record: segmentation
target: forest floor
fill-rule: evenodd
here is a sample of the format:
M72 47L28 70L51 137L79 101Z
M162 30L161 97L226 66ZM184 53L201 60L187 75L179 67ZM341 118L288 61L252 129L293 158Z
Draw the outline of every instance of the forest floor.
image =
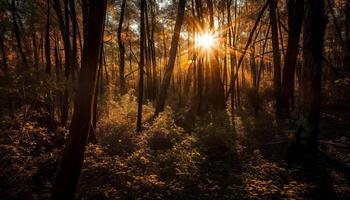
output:
M88 144L76 199L350 199L350 176L338 165L333 166L321 154L308 163L297 162L292 165L287 165L285 160L290 140L296 128L296 122L277 123L269 112L261 112L257 118L244 109L237 113L234 125L230 121L230 117L226 112L218 113L208 113L205 117L199 118L191 129L181 127L185 119L183 115L172 112L169 108L151 123L146 124L142 133L138 134L133 131L136 114L136 98L128 95L112 103L107 114L101 116L97 132L99 144ZM27 115L19 111L13 118L4 117L1 122L0 147L0 199L48 199L58 165L67 130L60 127L52 134L39 124L35 113ZM325 108L322 113L320 126L321 134L320 138L322 151L350 166L350 123L350 109ZM152 114L153 108L149 105L144 105L145 120Z

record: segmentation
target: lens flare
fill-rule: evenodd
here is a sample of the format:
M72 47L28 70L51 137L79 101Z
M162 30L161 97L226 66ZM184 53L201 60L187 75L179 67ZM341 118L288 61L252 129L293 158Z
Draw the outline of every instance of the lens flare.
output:
M209 50L213 48L215 44L216 40L215 36L212 34L208 32L205 32L205 33L198 35L196 40L199 47L200 47L206 50Z

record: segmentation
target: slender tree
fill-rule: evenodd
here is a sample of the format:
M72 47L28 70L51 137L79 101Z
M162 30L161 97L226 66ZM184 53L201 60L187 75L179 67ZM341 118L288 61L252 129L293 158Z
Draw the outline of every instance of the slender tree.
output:
M82 59L82 67L79 76L79 81L72 119L68 141L64 150L61 163L57 174L51 198L59 200L65 199L70 200L74 199L75 194L81 170L88 136L92 121L92 114L94 99L94 95L96 88L98 64L101 46L103 39L104 25L107 1L105 0L90 0L91 7L89 11L87 37L85 38L84 47L85 48Z
M126 92L125 73L125 46L122 37L122 30L123 26L125 9L126 5L126 0L123 0L121 6L121 8L119 22L117 33L117 37L119 50L119 84L120 94L125 94Z
M276 104L276 116L280 117L281 111L281 57L279 47L277 19L276 11L277 5L277 0L269 0L269 9L270 13L269 14L270 17L271 31L272 38L273 56L274 76L273 81L274 85L274 89Z
M6 75L8 72L8 67L7 56L5 48L5 44L4 39L2 32L0 32L0 47L2 59L3 70L5 73Z
M77 53L78 49L77 44L78 28L77 13L76 15L75 1L73 0L69 0L70 11L70 15L72 23L72 44L71 63L71 68L72 78L75 79L75 75L78 70L78 55Z
M140 52L139 71L139 82L138 101L138 109L137 118L136 131L139 132L142 130L142 107L143 99L144 79L144 73L145 53L145 41L146 37L145 32L145 8L146 4L145 0L140 0L140 11L141 9L140 16Z
M45 34L45 50L46 64L46 68L45 70L46 74L51 75L51 56L50 51L51 53L50 46L50 0L47 0L47 18Z
M27 58L24 52L21 35L20 33L17 16L18 13L17 12L15 0L11 0L11 10L13 25L13 31L15 35L17 46L20 56L22 60L23 65L27 68L28 67L28 63Z
M284 66L283 71L282 89L281 106L282 116L289 116L291 99L293 98L294 89L295 71L295 67L296 67L299 48L299 42L300 38L303 19L304 4L304 0L288 0L288 30L288 40L287 49Z
M345 7L345 35L345 45L346 47L344 53L345 53L344 57L345 61L344 59L345 66L348 72L350 72L350 0L346 0Z
M164 77L161 86L157 100L155 115L156 116L161 112L164 110L165 102L168 88L169 88L171 78L173 73L174 67L177 51L181 28L183 22L185 11L186 0L179 0L178 7L177 15L174 29L174 33L172 39L168 62L164 73Z

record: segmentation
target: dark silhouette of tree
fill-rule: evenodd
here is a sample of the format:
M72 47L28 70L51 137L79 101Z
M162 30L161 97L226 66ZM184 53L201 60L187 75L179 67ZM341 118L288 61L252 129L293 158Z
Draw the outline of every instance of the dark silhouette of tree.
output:
M82 58L82 67L79 76L78 88L74 107L74 111L69 134L69 138L63 153L62 159L56 178L51 199L74 199L75 194L82 166L85 149L92 120L92 112L94 100L94 95L96 88L98 65L99 57L101 48L101 44L103 40L104 25L107 0L92 0L90 2L91 8L89 9L88 22L87 38L85 38L84 47L85 49Z
M125 72L125 46L122 37L122 31L124 19L126 3L126 0L123 0L121 6L121 8L119 22L117 33L117 37L119 50L119 87L121 95L126 93Z
M271 30L272 38L273 56L274 76L273 78L274 90L276 105L276 116L279 116L281 113L281 59L279 43L278 36L277 15L276 16L277 2L276 0L269 0L269 5Z
M167 91L169 87L174 67L177 52L179 39L181 28L183 22L185 6L186 4L186 0L180 0L178 6L178 11L175 25L174 29L174 33L172 39L168 62L164 73L164 77L161 86L157 100L156 110L155 111L155 115L157 115L164 110L164 107L167 94Z
M286 54L283 71L282 89L281 106L282 116L289 116L290 111L291 101L294 95L295 68L297 63L297 59L299 50L299 43L301 32L303 20L304 10L304 0L288 0L287 4L288 8L288 41Z
M140 5L140 11L141 9L140 16L140 52L139 71L139 86L138 91L139 89L138 96L138 109L136 127L136 131L139 132L142 130L142 105L143 101L144 83L144 73L145 53L145 41L146 37L145 32L145 8L146 4L145 0L141 0Z
M302 110L301 123L298 129L296 140L296 145L302 149L299 150L316 151L318 146L319 130L320 105L321 93L321 83L323 52L324 36L326 24L324 1L322 0L308 0L304 1L305 11L303 37L303 61L302 76L301 99L302 100L301 105Z

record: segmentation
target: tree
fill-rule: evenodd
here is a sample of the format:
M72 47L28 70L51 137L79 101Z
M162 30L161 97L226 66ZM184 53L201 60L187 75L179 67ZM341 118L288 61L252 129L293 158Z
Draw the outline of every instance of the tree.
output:
M274 75L273 81L276 104L276 116L279 116L281 113L281 101L280 103L281 95L281 57L279 49L278 31L276 14L277 2L276 0L269 0L269 5L271 30L272 38L273 55Z
M174 29L173 37L172 38L170 51L169 55L169 59L167 65L165 69L163 81L162 81L158 97L156 106L155 115L156 116L161 112L164 110L165 103L168 87L169 89L170 82L172 75L174 67L177 51L181 28L183 22L185 9L186 1L187 0L179 0L176 21Z
M303 60L302 76L301 99L301 106L302 110L301 123L297 131L296 144L302 150L313 151L317 150L318 145L320 109L321 87L322 64L323 56L323 51L324 37L326 22L324 7L324 0L308 0L304 2L305 14L303 36Z
M288 0L288 29L289 27L287 49L284 66L283 73L282 87L281 106L282 116L289 116L291 99L293 98L294 89L295 71L299 49L299 43L301 31L303 20L304 0Z
M344 53L345 53L344 57L345 61L345 66L348 72L350 72L350 0L346 0L345 9L345 32L346 36L345 37L345 45L346 47Z
M124 18L125 9L126 5L126 0L123 0L121 6L120 16L118 28L117 32L117 36L119 51L119 82L120 94L125 94L126 92L125 74L125 46L122 39L122 30Z
M49 75L51 75L51 65L50 42L50 0L47 0L47 21L45 33L45 49L46 63L46 67L45 72Z
M223 83L221 79L220 70L221 72L220 66L219 59L218 57L219 53L217 49L213 49L213 55L208 59L210 59L211 75L210 73L211 79L211 86L209 92L210 92L211 104L214 108L221 109L225 109L225 96ZM207 0L207 4L209 13L209 25L210 31L214 32L214 11L213 4L212 0Z
M144 76L145 49L145 38L146 40L145 33L145 7L146 5L145 0L141 0L140 5L140 11L141 9L140 16L140 53L139 72L139 82L138 101L138 109L136 127L136 131L139 132L142 130L142 108L143 98L144 80Z
M77 57L77 43L78 25L76 13L75 2L74 0L69 0L70 11L70 15L72 23L72 44L71 67L71 71L73 79L75 79L75 74L78 70L77 68L78 64Z
M78 88L76 96L73 115L68 140L62 156L62 160L57 174L51 198L54 199L68 199L74 199L74 197L80 174L82 166L86 144L92 121L92 112L94 100L94 95L96 88L98 64L102 41L103 41L104 24L107 0L91 0L90 2L91 8L89 9L88 20L87 38L85 38L81 70L79 76Z
M8 73L8 69L7 56L5 48L4 37L1 31L0 34L0 47L2 59L3 70L5 73L6 74Z
M27 68L28 66L28 64L26 56L23 49L22 39L20 33L17 17L17 12L15 0L11 0L11 10L13 25L13 29L15 36L17 44L17 46L20 56L22 60L23 65Z
M58 22L61 35L63 39L64 48L65 58L65 75L67 80L69 76L70 64L70 56L71 50L70 45L69 34L69 30L67 30L66 22L64 20L62 11L60 3L60 0L54 0L53 2L53 6L55 10L57 17ZM66 18L67 20L67 17Z

